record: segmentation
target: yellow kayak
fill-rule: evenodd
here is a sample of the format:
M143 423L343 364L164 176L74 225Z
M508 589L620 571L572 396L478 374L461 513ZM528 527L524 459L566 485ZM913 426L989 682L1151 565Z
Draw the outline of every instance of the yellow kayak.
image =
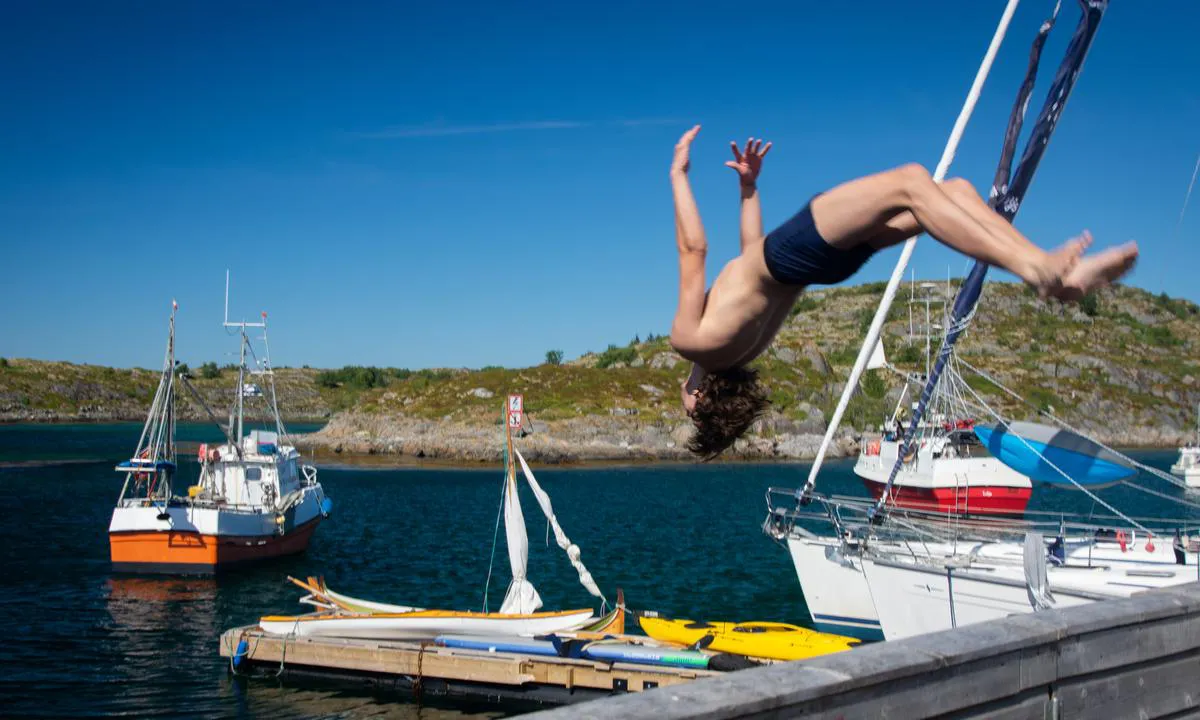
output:
M859 644L860 639L824 633L788 624L769 622L710 622L675 619L640 617L639 623L645 634L659 641L689 646L710 635L714 639L703 648L711 651L778 660L799 660L847 650Z

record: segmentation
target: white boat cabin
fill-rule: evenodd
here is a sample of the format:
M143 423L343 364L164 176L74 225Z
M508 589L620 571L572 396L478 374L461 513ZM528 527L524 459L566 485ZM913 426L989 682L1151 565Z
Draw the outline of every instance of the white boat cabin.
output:
M236 506L275 508L280 504L281 499L298 490L304 485L299 462L299 453L294 447L278 444L278 433L264 430L251 430L241 441L241 457L234 446L225 444L215 448L201 447L200 499L208 499Z

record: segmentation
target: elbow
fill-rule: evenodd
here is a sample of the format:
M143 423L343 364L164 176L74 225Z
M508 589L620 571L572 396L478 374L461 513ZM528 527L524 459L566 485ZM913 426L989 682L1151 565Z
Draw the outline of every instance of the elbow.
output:
M680 355L684 358L696 362L699 353L702 349L698 340L697 333L693 330L676 325L672 329L669 341L672 348Z

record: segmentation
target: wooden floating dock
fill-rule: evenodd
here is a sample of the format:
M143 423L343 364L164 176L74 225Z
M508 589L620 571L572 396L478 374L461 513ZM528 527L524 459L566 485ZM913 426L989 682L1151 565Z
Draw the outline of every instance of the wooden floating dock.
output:
M257 625L225 630L220 639L220 656L229 659L237 674L323 681L371 687L376 690L411 692L416 696L471 699L488 702L513 702L540 705L563 705L597 698L686 683L698 678L723 674L714 671L618 663L448 648L429 643L281 636L264 633ZM238 645L245 640L245 650L238 654Z

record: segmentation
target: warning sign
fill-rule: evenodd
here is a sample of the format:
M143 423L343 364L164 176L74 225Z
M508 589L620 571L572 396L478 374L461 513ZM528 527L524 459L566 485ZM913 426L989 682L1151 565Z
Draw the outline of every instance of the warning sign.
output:
M508 395L508 404L507 408L508 424L509 428L520 428L523 424L523 396L519 394Z

